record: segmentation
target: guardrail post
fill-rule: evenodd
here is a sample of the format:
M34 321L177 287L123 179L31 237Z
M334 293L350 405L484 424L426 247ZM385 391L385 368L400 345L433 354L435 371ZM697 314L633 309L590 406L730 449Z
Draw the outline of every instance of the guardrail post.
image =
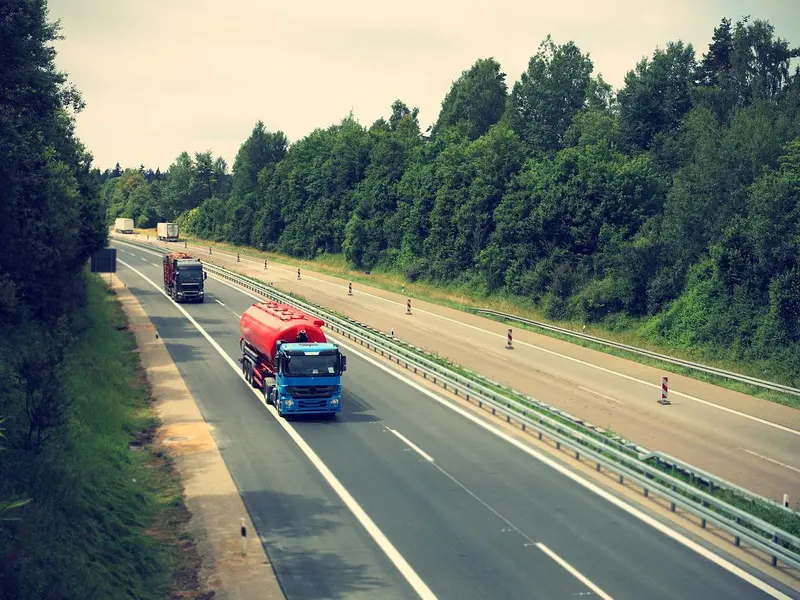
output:
M513 343L512 330L510 327L508 330L507 336L507 340L506 349L513 349Z
M412 314L411 305L411 300L409 297L407 300L407 306L406 315L410 315Z
M670 405L671 403L668 398L668 377L663 375L661 386L661 399L657 402L662 405Z

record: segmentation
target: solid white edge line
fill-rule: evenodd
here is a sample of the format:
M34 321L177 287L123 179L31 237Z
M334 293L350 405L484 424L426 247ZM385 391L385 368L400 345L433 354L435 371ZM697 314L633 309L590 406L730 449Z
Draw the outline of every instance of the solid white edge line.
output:
M344 348L417 390L439 403L497 436L589 490L684 546L776 599L781 600L792 600L790 597L744 570L636 508L613 495L559 463L524 443L512 437L488 422L415 382L394 369L362 353L343 341L341 337L329 333L327 337L332 337ZM242 288L213 276L212 278L249 297L259 301L263 299Z
M630 505L542 453L512 437L474 414L416 383L408 379L393 369L365 355L341 340L340 336L328 335L337 341L342 347L399 379L439 403L497 436L572 480L660 532L771 596L780 600L791 600L790 597L744 570L631 505Z
M745 413L672 389L670 393L728 413L740 417L795 435L800 436L800 430L795 429ZM660 383L656 384L569 356L526 342L517 340L517 344L529 347L536 350L631 381L653 388L660 388ZM449 317L421 309L415 308L415 312L429 315L486 334L505 339L506 335L487 330ZM382 300L398 306L406 305L360 290L360 294ZM341 287L336 284L309 276L308 279L313 279Z
M411 566L348 491L313 450L289 423L278 415L276 409L265 401L262 394L247 384L248 387L297 445L377 544L420 598L428 600L437 600L437 598ZM175 306L203 336L245 383L247 383L241 370L222 348L188 312L165 293L161 287L135 268L120 260L119 262L147 281Z
M582 386L576 386L580 389L591 394L601 397L619 404L624 404L624 402L596 391L590 389Z
M406 445L417 453L428 462L434 462L433 457L428 454L395 429L390 429L388 430L405 443Z
M770 462L793 471L800 473L800 469L797 468L768 457L757 453L751 450L741 447L739 448L747 453L748 453L766 461Z
M592 582L573 567L544 544L537 541L536 546L543 552L587 587L604 600L613 600L613 598Z
M222 306L225 307L225 304L220 301L221 300L215 299L216 302Z

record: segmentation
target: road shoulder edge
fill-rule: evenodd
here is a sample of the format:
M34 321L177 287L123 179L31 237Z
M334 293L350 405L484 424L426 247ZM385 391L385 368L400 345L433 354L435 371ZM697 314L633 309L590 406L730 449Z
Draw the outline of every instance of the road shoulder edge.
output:
M192 516L186 527L194 539L203 562L201 575L214 597L221 600L280 599L284 596L270 562L258 537L255 527L211 432L211 426L205 421L197 404L164 343L138 300L117 277L113 277L111 287L128 319L130 330L134 333L142 367L146 373L155 402L153 408L160 422L153 441L173 458L183 486L185 503ZM242 556L241 519L247 531L247 554Z

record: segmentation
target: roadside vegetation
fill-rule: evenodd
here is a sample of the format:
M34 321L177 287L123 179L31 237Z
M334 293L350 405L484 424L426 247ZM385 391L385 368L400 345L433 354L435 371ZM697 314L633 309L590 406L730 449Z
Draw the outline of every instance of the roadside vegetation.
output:
M430 129L419 123L418 111L397 99L388 116L364 127L351 115L290 145L283 132L268 132L260 121L240 148L230 174L224 160L209 153L181 153L167 171L115 167L104 172L102 195L109 217L132 216L141 228L151 228L160 220L178 221L184 232L199 239L254 248L313 262L315 270L362 273L361 280L397 289L402 281L415 296L467 304L479 303L561 323L576 323L598 334L716 364L786 384L800 385L800 114L799 49L777 35L766 21L722 19L703 53L685 41L653 40L658 49L632 66L621 89L613 90L595 70L590 56L573 41L545 39L513 85L493 58L480 58L455 81Z
M0 368L0 598L20 600L48 598L164 598L182 591L189 599L197 596L197 562L191 540L181 533L188 516L168 458L147 444L155 424L148 393L121 310L98 277L87 273L86 263L93 252L107 245L106 210L98 195L103 177L91 166L92 158L73 133L74 115L84 107L80 95L56 67L53 46L59 27L48 22L46 1L9 0L0 5L0 156Z

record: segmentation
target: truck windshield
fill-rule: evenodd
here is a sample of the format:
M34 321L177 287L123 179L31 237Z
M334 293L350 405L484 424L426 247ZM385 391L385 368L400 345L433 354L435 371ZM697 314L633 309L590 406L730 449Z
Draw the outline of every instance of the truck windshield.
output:
M196 282L202 280L202 266L183 266L179 268L178 275L178 279L183 282Z
M284 369L284 373L289 376L327 376L338 374L338 359L336 354L327 354L310 356L299 354L297 355L292 355L290 360Z

